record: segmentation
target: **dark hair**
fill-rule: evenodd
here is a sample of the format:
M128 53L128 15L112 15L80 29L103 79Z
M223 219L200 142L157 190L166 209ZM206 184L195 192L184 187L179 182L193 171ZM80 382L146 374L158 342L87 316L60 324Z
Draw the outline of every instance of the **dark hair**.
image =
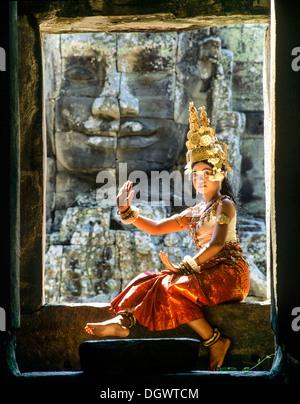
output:
M236 205L236 201L232 191L232 189L228 180L226 176L222 182L222 186L220 190L221 195L226 195L230 197ZM208 165L212 168L213 168L213 165L206 160L200 161ZM192 164L192 168L198 163L200 163L199 162L195 162L193 163ZM222 166L222 170L226 172L226 170L224 166Z

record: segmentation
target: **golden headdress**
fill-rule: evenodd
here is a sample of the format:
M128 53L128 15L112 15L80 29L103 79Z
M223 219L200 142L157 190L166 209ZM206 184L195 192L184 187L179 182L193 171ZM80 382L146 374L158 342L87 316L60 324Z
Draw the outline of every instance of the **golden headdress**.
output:
M187 140L186 145L188 150L186 156L187 165L185 166L186 170L185 173L191 173L192 167L192 163L206 160L213 165L213 174L208 178L213 181L219 181L223 179L223 177L220 173L222 170L223 165L227 171L231 171L228 161L227 145L217 139L215 132L209 125L210 123L204 106L198 109L201 110L200 117L198 117L198 113L192 101L189 106L189 121L190 129L187 135Z

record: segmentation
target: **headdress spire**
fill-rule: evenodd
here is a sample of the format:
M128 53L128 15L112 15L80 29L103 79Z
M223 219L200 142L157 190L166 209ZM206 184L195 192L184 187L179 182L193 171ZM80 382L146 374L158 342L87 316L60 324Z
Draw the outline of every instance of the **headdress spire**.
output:
M201 112L198 118L198 113L192 101L189 106L189 121L190 129L187 135L187 140L186 145L188 150L186 156L187 164L185 168L187 173L192 171L191 170L192 163L206 160L213 165L213 173L210 177L210 180L215 181L220 181L223 177L220 173L222 170L223 165L227 171L232 171L231 167L229 166L228 159L227 145L225 143L218 141L214 130L210 127L210 123L204 106L199 108Z

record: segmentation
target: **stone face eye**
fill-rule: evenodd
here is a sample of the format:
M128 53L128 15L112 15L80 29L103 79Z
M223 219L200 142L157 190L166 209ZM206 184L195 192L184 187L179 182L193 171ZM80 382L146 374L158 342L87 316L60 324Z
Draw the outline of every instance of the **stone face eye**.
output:
M95 79L90 71L80 66L73 66L66 71L66 76L68 79L75 80L90 80Z

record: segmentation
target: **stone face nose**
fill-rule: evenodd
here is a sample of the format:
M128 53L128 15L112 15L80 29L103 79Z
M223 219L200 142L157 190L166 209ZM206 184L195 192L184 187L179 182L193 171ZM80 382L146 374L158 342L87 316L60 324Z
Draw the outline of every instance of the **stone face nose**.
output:
M123 91L123 93L120 97L120 113L122 117L134 117L138 115L139 111L139 100L131 94L127 93L125 95Z
M119 104L117 98L111 97L99 97L94 100L92 107L92 114L97 117L109 120L119 120L120 118L120 111Z

